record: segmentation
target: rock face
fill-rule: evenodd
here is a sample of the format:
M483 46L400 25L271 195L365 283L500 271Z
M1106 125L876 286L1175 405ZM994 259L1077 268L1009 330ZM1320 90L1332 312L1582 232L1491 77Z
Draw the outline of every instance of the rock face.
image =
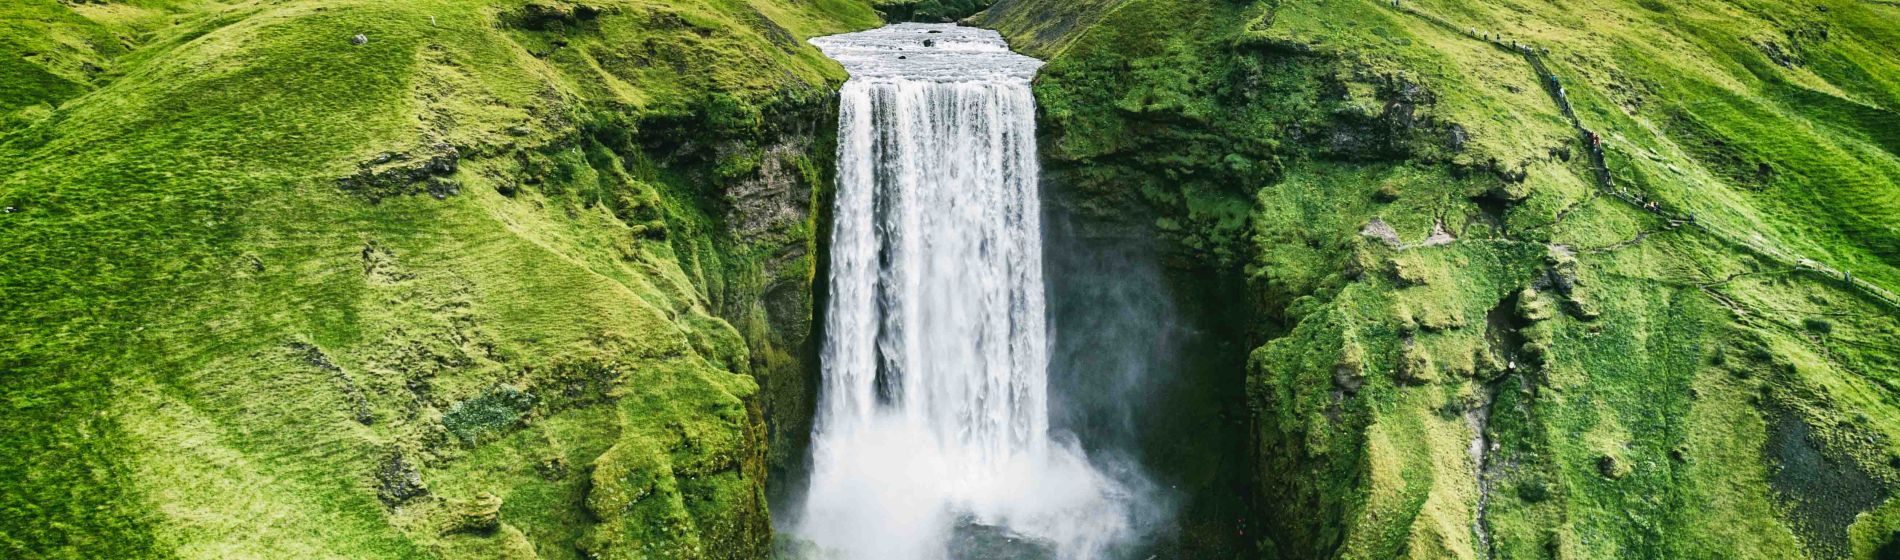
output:
M935 23L944 23L956 21L976 13L992 5L994 0L872 0L872 4L885 20L894 22L901 21Z
M756 173L727 188L725 197L731 202L727 214L728 233L742 243L778 241L792 234L792 230L813 220L813 197L816 185L811 184L818 170L810 168L814 138L809 131L795 136L781 139L765 147L758 156L761 160ZM743 157L742 153L727 153L721 157Z
M654 158L678 172L690 173L712 201L703 210L716 219L702 224L673 224L683 234L667 241L698 265L691 272L710 298L710 311L737 330L746 354L729 365L750 374L758 386L757 404L763 421L764 445L758 449L773 480L790 479L806 454L817 390L817 338L815 302L823 280L821 263L830 234L829 216L837 111L831 96L797 96L779 99L756 115L759 127L712 135L700 121L663 120L643 126L663 141L646 146ZM635 226L637 232L652 236L650 226Z

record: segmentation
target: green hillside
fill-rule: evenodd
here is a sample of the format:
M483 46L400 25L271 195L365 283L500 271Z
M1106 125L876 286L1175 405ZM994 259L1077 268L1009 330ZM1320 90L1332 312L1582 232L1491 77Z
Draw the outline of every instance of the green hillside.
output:
M809 408L805 371L818 203L829 171L830 93L844 76L801 38L876 25L870 9L853 2L152 1L71 3L31 0L0 7L0 115L6 123L0 145L0 255L4 459L0 458L0 554L13 558L256 557L643 557L759 557L769 546L764 480L809 428L766 421L769 413Z
M1046 183L1082 218L1162 238L1178 282L1244 286L1244 301L1208 302L1208 309L1246 308L1246 396L1253 515L1207 531L1241 535L1243 558L1885 558L1900 547L1900 195L1900 5L1882 0L1399 0L406 0L13 0L0 7L0 419L0 553L8 558L764 558L773 552L768 496L797 475L811 428L836 120L833 92L846 75L803 40L902 19L968 18L1049 63L1036 84Z
M1391 2L1340 0L1227 3L1003 1L977 19L1052 61L1039 83L1053 177L1092 194L1084 203L1107 215L1158 207L1154 228L1174 234L1185 252L1247 280L1259 318L1248 390L1254 414L1262 554L1287 557L1710 558L1869 557L1891 548L1900 410L1894 391L1900 310L1889 296L1900 284L1894 109L1900 101L1900 7L1876 2ZM1602 138L1602 177L1584 129Z

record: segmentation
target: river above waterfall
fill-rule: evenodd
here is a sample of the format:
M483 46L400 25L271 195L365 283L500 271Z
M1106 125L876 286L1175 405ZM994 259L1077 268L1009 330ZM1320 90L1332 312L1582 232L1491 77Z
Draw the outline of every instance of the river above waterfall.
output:
M875 559L1098 557L1130 532L1129 490L1093 466L1074 437L1051 432L1049 417L1049 333L1044 283L1034 99L1029 84L1042 62L1011 52L996 32L951 25L903 24L812 41L852 74L840 93L838 180L821 388L815 424L810 484L792 531L824 557Z

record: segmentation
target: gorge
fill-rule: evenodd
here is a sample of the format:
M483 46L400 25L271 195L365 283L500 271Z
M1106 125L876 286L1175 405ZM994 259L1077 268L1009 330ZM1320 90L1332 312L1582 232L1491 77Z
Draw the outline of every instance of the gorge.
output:
M981 559L1359 558L1888 558L1900 545L1900 88L1900 6L1884 0L433 0L17 0L0 3L0 448L0 557L17 558Z

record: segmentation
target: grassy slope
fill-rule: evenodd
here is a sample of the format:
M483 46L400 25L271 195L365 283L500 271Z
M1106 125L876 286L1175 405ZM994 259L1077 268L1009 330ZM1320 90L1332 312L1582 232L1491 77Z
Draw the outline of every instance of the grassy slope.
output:
M9 557L294 557L537 556L745 556L764 547L763 438L747 340L714 313L752 250L719 234L716 185L753 174L776 107L818 103L843 74L797 38L876 24L867 6L841 1L590 2L606 12L525 21L520 1L292 2L138 1L74 7L33 0L0 7L0 202L19 210L0 216L0 305L4 454L0 464L0 547ZM418 184L393 180L381 197L338 187L362 167L407 170L454 150L461 165ZM640 127L696 131L733 149L714 155L648 151ZM397 456L430 490L393 509L378 502L378 487L405 474ZM478 526L498 496L500 525L491 531L453 531L458 524ZM409 162L374 163L382 153L409 154ZM433 186L459 195L398 194Z
M1168 212L1155 226L1173 234L1187 256L1249 278L1261 309L1253 376L1267 550L1293 557L1823 557L1871 555L1891 534L1897 409L1892 380L1900 334L1894 310L1815 275L1794 272L1775 254L1813 258L1893 289L1900 261L1892 254L1896 156L1888 123L1897 105L1896 9L1870 2L1405 2L1411 14L1377 1L1190 2L1002 2L977 19L1051 61L1039 85L1053 176L1095 192L1099 212L1144 203ZM1580 142L1523 57L1470 36L1471 28L1543 47L1585 125L1601 131L1619 185L1675 211L1692 213L1709 229L1683 228L1597 191ZM1391 227L1404 250L1359 233L1376 218ZM1438 226L1456 240L1421 246Z

